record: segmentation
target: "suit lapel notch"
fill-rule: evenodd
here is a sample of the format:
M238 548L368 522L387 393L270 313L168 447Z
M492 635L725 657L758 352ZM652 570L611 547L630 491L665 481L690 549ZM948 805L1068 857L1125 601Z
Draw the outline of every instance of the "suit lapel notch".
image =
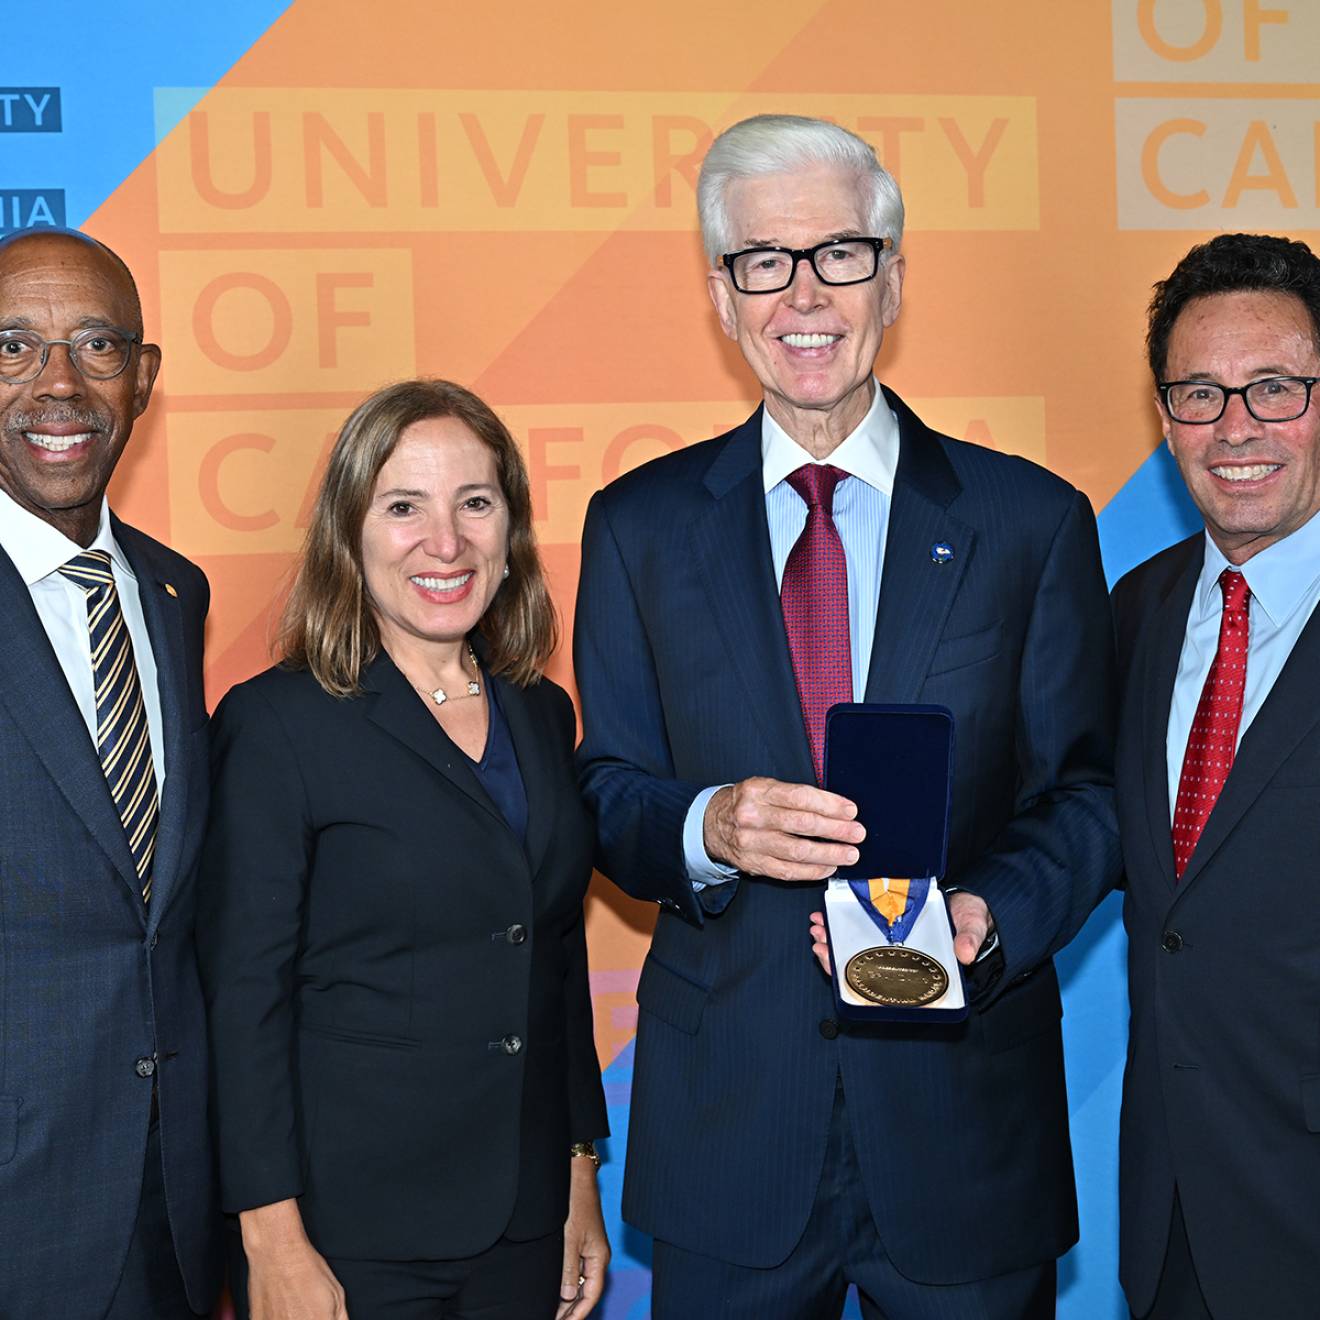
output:
M176 588L157 574L154 558L130 529L116 523L115 536L138 578L140 602L156 668L164 770L148 925L153 926L159 922L174 891L184 844L189 786L187 711L188 685L182 614Z
M884 393L899 422L900 448L886 536L879 605L865 692L867 701L916 702L975 546L976 530L948 511L963 488L937 438L891 390Z
M89 732L70 690L27 587L6 555L0 550L0 610L9 625L0 631L0 663L7 679L0 687L0 699L74 811L137 900L136 907L143 918L138 877L122 824Z
M712 465L704 484L713 497L710 507L691 523L690 534L696 562L700 567L716 629L726 647L750 707L756 711L777 777L792 782L816 782L774 576L762 477L759 411L730 438Z
M1160 603L1145 660L1145 677L1142 683L1142 739L1146 808L1152 849L1160 871L1171 894L1182 888L1175 875L1172 841L1172 806L1168 785L1168 723L1175 681L1193 595L1203 561L1203 543L1197 538L1189 542L1189 554Z
M524 690L499 678L491 680L499 685L498 700L508 725L524 787L528 810L526 851L532 875L536 875L548 851L553 825L553 786L556 767L551 756L549 740L537 724L528 695Z
M483 788L463 755L430 714L420 706L420 697L383 651L369 668L363 685L369 695L368 720L417 755L474 805L508 828L503 816Z
M1320 610L1313 612L1264 703L1242 737L1229 774L1192 855L1179 887L1181 892L1194 881L1291 754L1310 735L1320 721L1320 708L1314 701L1314 676L1320 667Z

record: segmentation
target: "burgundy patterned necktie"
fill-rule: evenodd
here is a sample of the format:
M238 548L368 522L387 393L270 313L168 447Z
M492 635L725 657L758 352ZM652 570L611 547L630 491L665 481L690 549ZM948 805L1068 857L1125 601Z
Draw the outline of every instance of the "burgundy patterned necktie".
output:
M786 561L781 584L781 606L806 730L809 738L817 782L823 782L823 756L826 713L831 705L853 699L846 561L843 546L831 512L836 486L849 475L830 465L806 464L789 475L786 479L809 507L806 522Z
M1176 878L1180 881L1233 764L1244 695L1249 628L1248 605L1250 594L1243 574L1226 568L1218 580L1224 598L1217 652L1208 672L1191 727L1181 773L1172 827Z

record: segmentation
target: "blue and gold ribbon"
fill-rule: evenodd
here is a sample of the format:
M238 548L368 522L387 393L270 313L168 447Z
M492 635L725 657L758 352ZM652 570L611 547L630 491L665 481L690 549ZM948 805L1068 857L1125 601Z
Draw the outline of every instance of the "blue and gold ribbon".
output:
M867 880L852 880L848 882L859 902L890 944L903 944L925 904L931 881L927 878L916 880L881 877Z

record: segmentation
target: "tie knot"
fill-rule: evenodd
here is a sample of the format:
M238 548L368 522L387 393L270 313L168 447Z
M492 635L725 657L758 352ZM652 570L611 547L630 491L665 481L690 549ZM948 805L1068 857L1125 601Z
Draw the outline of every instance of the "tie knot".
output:
M1244 574L1231 569L1224 569L1218 580L1223 596L1223 607L1225 611L1240 611L1246 608L1250 593Z
M87 550L80 553L57 570L63 575L87 591L114 585L109 552L102 550Z
M832 506L835 490L839 482L847 478L849 474L832 465L811 463L803 465L787 476L786 480L810 508L822 508L826 514L832 514Z

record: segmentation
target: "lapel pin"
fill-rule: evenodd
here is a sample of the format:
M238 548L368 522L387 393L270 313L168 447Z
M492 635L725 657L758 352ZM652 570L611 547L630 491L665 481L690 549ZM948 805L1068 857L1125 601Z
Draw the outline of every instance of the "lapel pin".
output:
M955 553L954 548L950 543L942 541L932 545L930 549L930 557L933 562L940 565L949 563L953 560Z
M178 594L176 589L171 583L167 582L163 584L166 592L172 597L177 598Z

